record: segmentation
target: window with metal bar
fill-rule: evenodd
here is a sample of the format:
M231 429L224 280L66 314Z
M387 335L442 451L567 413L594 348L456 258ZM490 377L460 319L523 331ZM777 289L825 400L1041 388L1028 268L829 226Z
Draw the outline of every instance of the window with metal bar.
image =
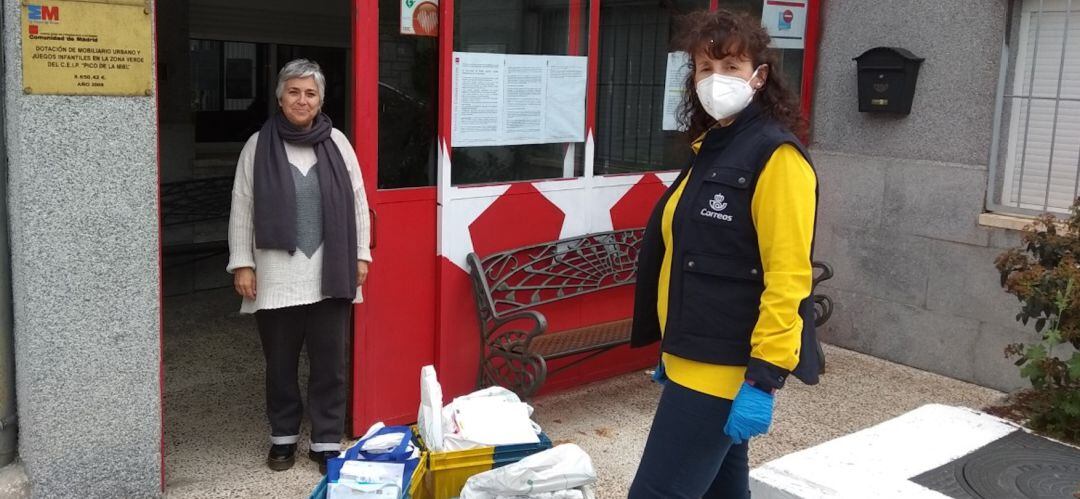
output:
M1015 4L1003 55L1004 71L1001 88L992 161L992 181L989 208L994 211L1027 215L1048 211L1065 214L1080 190L1080 0L1024 0Z
M678 16L709 8L709 0L605 0L601 2L596 150L594 172L598 175L607 175L684 168L690 157L689 140L683 133L664 125L665 83L672 63L686 65L683 59L669 58L670 43ZM776 49L779 67L772 69L780 73L791 89L798 89L801 82L804 51L800 49ZM758 19L762 18L763 0L718 0L717 7L748 14Z
M594 172L600 175L683 168L689 157L688 141L681 132L662 128L670 36L675 16L708 7L708 0L670 0L661 2L640 0L605 0L602 4L600 25L597 139Z

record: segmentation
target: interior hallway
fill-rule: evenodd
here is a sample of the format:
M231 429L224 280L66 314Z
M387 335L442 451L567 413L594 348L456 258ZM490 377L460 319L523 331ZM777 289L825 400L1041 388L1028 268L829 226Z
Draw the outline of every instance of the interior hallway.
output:
M167 298L165 303L164 386L166 496L179 498L246 497L307 497L320 477L316 465L306 458L308 425L305 419L296 467L284 472L273 472L265 466L265 455L269 448L268 427L264 413L264 364L253 316L238 314L240 300L230 287ZM301 358L301 392L305 393L307 362L305 353Z

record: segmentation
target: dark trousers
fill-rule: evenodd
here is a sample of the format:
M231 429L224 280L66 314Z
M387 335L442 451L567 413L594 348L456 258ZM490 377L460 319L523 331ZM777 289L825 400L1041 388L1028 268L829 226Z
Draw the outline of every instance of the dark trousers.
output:
M722 499L749 499L748 442L736 445L722 432L731 408L731 401L691 390L668 380L664 387L642 459L629 492L629 499Z
M344 430L346 407L346 343L352 307L350 301L343 299L326 299L313 304L257 311L255 315L266 362L266 407L271 429L271 441L275 444L289 444L298 442L303 408L298 380L298 366L301 349L306 342L310 368L308 391L309 416L312 428L311 437L312 451L338 450Z

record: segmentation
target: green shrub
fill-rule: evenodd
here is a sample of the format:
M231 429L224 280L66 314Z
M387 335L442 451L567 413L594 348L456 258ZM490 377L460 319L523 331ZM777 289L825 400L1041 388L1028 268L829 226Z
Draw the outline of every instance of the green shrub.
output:
M1049 214L1038 217L1035 222L1024 230L1022 247L1008 250L996 259L995 265L1000 273L1002 286L1021 301L1021 309L1016 319L1026 325L1033 321L1039 341L1009 345L1005 350L1006 357L1014 358L1022 376L1030 381L1033 389L1019 397L1031 428L1068 440L1080 441L1080 263L1080 198L1072 207L1070 218L1063 220Z

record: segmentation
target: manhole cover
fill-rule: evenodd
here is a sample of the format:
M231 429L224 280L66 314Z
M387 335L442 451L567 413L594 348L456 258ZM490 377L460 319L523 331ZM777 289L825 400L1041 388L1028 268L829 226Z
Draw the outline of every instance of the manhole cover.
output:
M1080 491L1080 451L1022 431L1016 431L961 458L915 477L910 480L955 499L988 499L1011 498L1046 499L1074 499L1076 492Z

